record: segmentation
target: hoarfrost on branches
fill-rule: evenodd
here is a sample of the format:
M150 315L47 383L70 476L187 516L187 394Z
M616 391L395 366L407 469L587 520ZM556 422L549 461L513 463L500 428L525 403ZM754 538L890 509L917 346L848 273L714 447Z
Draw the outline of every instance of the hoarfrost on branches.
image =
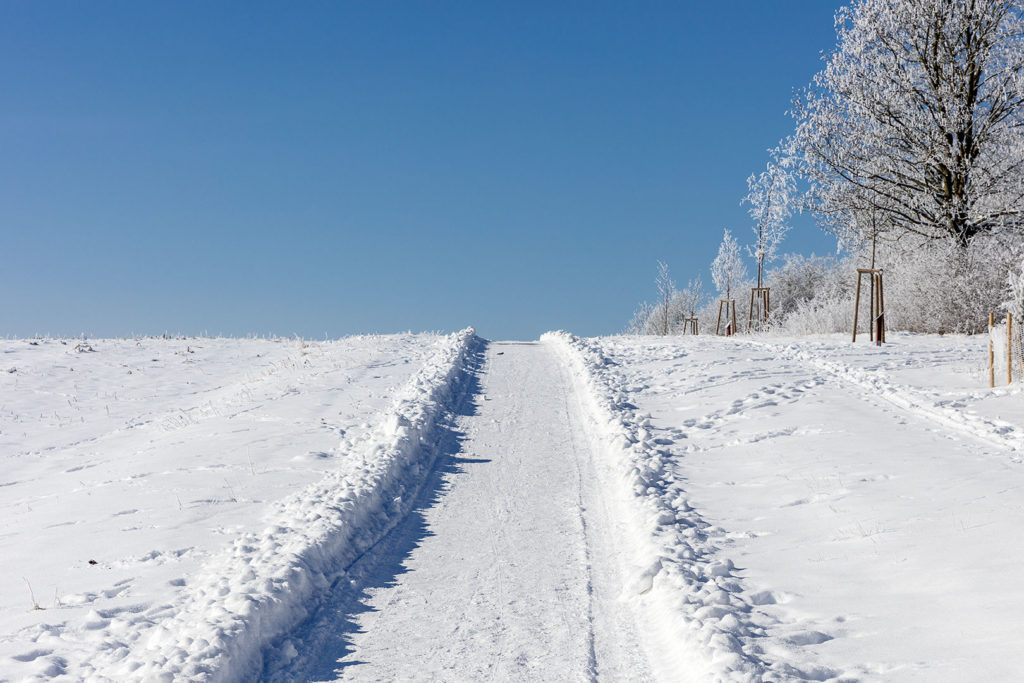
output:
M692 318L696 317L696 312L699 308L704 297L703 282L699 276L689 281L686 288L677 294L680 301L681 309L684 314L685 318Z
M802 174L811 181L806 203L831 231L847 241L868 240L867 230L897 239L909 233L929 239L949 240L964 250L975 237L1004 230L1022 231L1024 204L1024 90L1022 86L1024 24L1020 0L857 0L836 14L838 46L806 92L793 103L797 125L794 146Z
M749 214L755 221L754 233L758 238L751 253L757 260L758 265L757 278L757 287L763 286L764 264L776 258L778 247L789 228L786 222L791 215L791 202L796 190L795 178L791 168L793 162L791 156L782 156L779 147L771 151L772 159L760 174L753 174L747 179L748 193L742 201L750 204Z
M1005 309L1012 314L1015 320L1020 324L1024 321L1024 261L1022 261L1016 270L1010 270L1007 280L1007 286L1009 298L1004 304Z
M626 327L626 332L629 334L641 335L648 334L648 326L652 318L654 307L646 301L640 303Z
M725 229L723 233L723 240L719 247L718 253L711 265L712 279L720 295L724 294L724 299L732 299L731 290L745 279L746 274L738 243L729 230Z
M658 269L656 281L659 297L659 303L655 312L656 316L657 334L668 335L672 326L672 304L677 292L674 282L671 278L668 265L660 259L657 263Z

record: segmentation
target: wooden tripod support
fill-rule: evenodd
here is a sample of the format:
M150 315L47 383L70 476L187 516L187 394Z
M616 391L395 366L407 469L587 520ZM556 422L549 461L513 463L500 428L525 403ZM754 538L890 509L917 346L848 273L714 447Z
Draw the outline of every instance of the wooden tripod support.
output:
M721 327L723 306L727 316L725 332L727 336L736 333L736 309L735 300L731 299L724 299L719 302L718 318L716 324L716 335L722 335Z
M866 275L870 276L871 324L869 328L870 339L879 345L885 342L884 305L882 270L869 268L868 269L858 268L857 273L857 279L852 341L856 341L862 277Z
M694 317L683 318L683 334L689 333L693 335L698 335L698 319Z
M770 288L766 287L751 287L750 305L748 311L748 322L747 331L749 332L753 326L761 327L768 319L770 299Z
M1013 378L1013 317L1011 312L1007 312L1006 317L1006 369L1007 385L1012 384ZM988 319L989 335L989 384L990 388L995 387L995 342L992 332L995 322L993 313L989 313ZM1021 358L1022 371L1024 371L1024 357Z

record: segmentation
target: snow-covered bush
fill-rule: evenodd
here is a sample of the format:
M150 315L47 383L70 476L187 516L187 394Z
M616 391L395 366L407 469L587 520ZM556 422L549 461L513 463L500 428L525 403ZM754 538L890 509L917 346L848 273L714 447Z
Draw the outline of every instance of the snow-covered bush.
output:
M649 335L665 335L678 334L684 332L684 321L698 312L704 298L703 285L699 277L690 281L683 291L678 290L670 276L668 268L664 261L658 261L658 275L655 282L658 292L658 303L652 305L645 301L639 304L625 330L626 334Z
M954 242L909 238L894 242L878 242L875 258L876 267L883 271L885 322L888 330L924 333L981 333L987 329L987 313L1008 310L1024 323L1024 245L1007 232L974 239L966 249ZM792 335L851 332L858 267L867 268L871 261L870 246L864 252L840 257L785 255L783 265L767 273L767 284L771 290L771 315L768 326L775 332ZM682 320L695 311L701 333L714 333L720 301L716 298L702 303L695 280L684 291L670 290L666 309L642 303L626 331L638 334L663 334L666 320L669 335L682 332ZM736 301L738 330L746 331L750 288L755 283L730 277L720 296L729 292ZM860 319L866 326L870 308L869 279L865 277L862 283ZM721 289L725 281L720 276L715 282Z
M1024 260L1022 260L1016 269L1011 269L1007 277L1007 292L1009 297L1004 303L1003 308L1012 314L1015 320L1020 323L1024 323Z
M839 296L848 296L851 291L853 266L848 259L839 259L835 257L804 256L799 254L786 254L782 266L769 272L767 282L771 289L771 311L773 319L781 320L794 311L802 304L815 299L830 299Z
M852 323L853 303L852 289L855 284L855 267L849 258L806 256L787 253L782 266L768 273L767 283L771 290L771 314L769 322L770 329L781 333L798 335L850 331Z
M653 310L653 306L644 300L638 305L633 314L624 331L626 334L639 335L647 334L648 324L652 317Z
M884 272L886 324L889 329L928 333L979 333L986 329L988 312L1001 310L1006 299L1007 274L1020 262L1021 247L1013 240L992 237L975 239L966 250L950 242L926 242L880 245L878 263Z

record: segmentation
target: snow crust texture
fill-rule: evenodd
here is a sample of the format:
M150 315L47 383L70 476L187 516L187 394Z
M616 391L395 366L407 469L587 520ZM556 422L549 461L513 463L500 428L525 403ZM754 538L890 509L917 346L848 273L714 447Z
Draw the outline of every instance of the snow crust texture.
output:
M81 661L51 661L51 670L35 672L38 680L60 677L104 681L248 681L261 670L263 650L305 618L318 602L317 593L334 582L357 557L380 538L407 512L408 503L431 465L434 424L463 376L463 363L476 338L471 328L441 339L423 365L393 397L390 406L375 424L355 439L342 441L345 465L327 473L320 480L268 506L262 531L245 533L204 563L200 570L185 581L169 601L139 611L108 614L96 609L88 614L82 629L93 633L84 643L92 652L77 653ZM19 655L34 659L48 651Z
M767 669L753 648L745 648L741 639L760 632L749 616L753 607L741 597L741 586L731 561L720 556L716 539L725 533L711 526L688 502L683 479L673 470L669 455L654 437L650 415L640 413L628 400L623 379L596 340L584 339L562 332L546 333L541 340L553 344L585 388L584 405L588 405L614 477L607 493L618 502L623 517L629 521L629 552L636 565L619 599L636 601L649 659L659 679L691 681L759 681Z

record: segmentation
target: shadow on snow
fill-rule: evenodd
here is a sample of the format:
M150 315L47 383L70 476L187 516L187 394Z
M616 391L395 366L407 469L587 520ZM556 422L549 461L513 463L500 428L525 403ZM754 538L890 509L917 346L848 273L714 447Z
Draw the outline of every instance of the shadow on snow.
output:
M356 560L332 586L320 605L305 622L287 636L299 652L294 662L285 661L278 652L267 653L262 680L276 683L288 681L331 681L337 679L343 670L366 663L348 658L353 654L352 635L361 631L356 621L359 615L376 610L368 605L371 598L370 590L389 588L398 584L398 577L408 572L406 561L423 540L434 535L427 526L424 512L436 506L450 488L452 479L465 471L463 465L490 463L489 459L460 457L465 436L457 427L458 418L476 415L481 395L479 378L488 341L476 338L467 359L452 410L438 427L438 437L435 443L436 459L433 467L426 477L410 512L390 531Z

